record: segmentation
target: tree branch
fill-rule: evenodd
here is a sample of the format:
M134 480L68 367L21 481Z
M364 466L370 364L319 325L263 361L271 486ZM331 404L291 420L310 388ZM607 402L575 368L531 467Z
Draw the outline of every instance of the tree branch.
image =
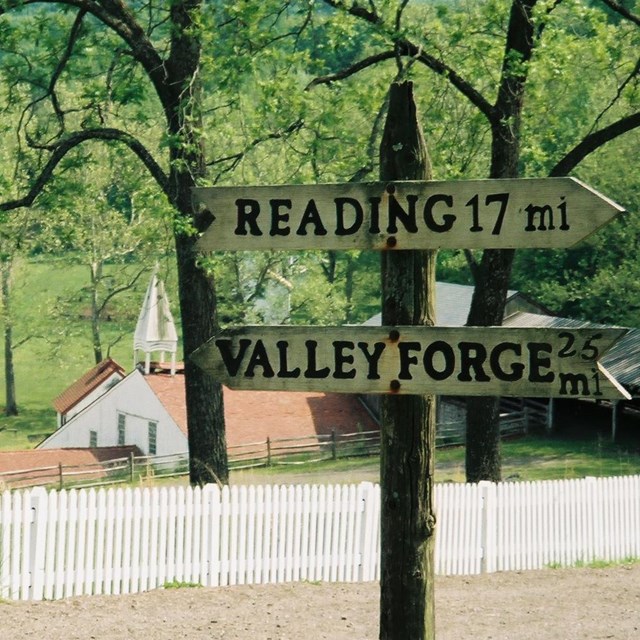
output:
M592 127L591 132L595 130L603 116L614 106L621 96L624 90L632 80L640 74L640 58L639 58L634 68L629 75L620 85L617 90L615 95L607 105L596 118Z
M346 78L364 69L380 62L395 58L399 55L408 56L423 64L446 79L481 111L490 122L495 122L498 116L493 106L466 80L453 69L434 56L428 53L421 47L406 39L399 36L397 30L389 35L394 45L393 50L370 56L346 69L331 75L317 78L312 81L307 85L306 90L320 84L326 84ZM368 11L356 3L350 7L346 7L343 2L335 0L323 0L331 7L345 11L351 15L363 19L373 25L378 27L382 26L382 20L375 10ZM402 2L395 19L399 20L404 4Z
M560 177L568 175L585 157L605 144L619 136L636 128L640 127L640 111L631 115L621 119L596 132L589 134L577 145L562 158L552 169L548 175L552 177Z
M26 195L21 198L0 203L0 211L6 211L31 206L37 197L43 190L58 165L71 150L83 143L90 140L99 140L109 142L119 142L125 144L135 153L145 166L168 198L171 199L167 175L142 143L133 136L121 130L105 128L74 132L49 148L52 152L50 157Z
M66 46L62 56L53 72L46 90L44 94L30 102L24 110L20 118L18 126L18 130L22 129L22 124L25 118L27 112L32 112L33 108L48 97L50 97L52 106L58 122L58 132L52 137L54 139L62 135L65 127L64 120L65 115L59 104L56 92L56 84L71 57L76 42L79 36L83 20L86 14L86 9L79 10L72 26ZM31 114L26 118L25 129L25 136L27 140L27 144L33 148L38 148L38 143L30 139L26 128L31 118Z
M622 16L628 20L635 23L636 25L640 26L640 17L635 15L620 3L615 0L601 0L602 2L615 12Z
M0 15L14 9L34 4L48 4L75 7L92 15L119 36L128 46L133 57L142 65L149 77L157 93L166 112L170 107L167 100L167 88L164 82L166 78L166 73L164 61L141 26L136 20L135 16L123 0L5 0L0 6Z
M407 55L415 58L416 60L443 77L486 116L489 122L494 122L498 118L495 108L486 100L482 94L478 91L452 68L414 44L406 40L402 39L397 42L400 51Z
M328 84L345 79L367 68L384 61L396 58L396 51L387 51L367 57L351 66L336 73L329 75L315 78L304 88L307 90L319 85Z
M370 10L367 9L355 2L348 8L342 0L324 0L325 3L333 8L345 11L351 15L362 19L375 25L379 25L382 21L373 4L370 0Z
M142 275L148 271L144 268L138 271L135 275L128 283L114 289L107 294L105 296L102 302L97 309L97 314L99 318L106 308L109 302L116 296L125 291L132 289L135 284Z
M233 171L247 154L252 150L261 144L267 141L281 139L298 131L303 127L304 121L299 119L284 129L270 133L258 138L256 138L247 144L244 149L236 153L213 160L207 163L207 166L210 167L227 162L231 163L229 166L221 170L213 182L218 182L224 174Z

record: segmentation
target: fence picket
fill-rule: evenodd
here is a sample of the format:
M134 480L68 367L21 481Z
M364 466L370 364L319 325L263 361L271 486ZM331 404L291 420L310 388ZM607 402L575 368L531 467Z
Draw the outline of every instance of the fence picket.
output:
M0 497L0 597L16 599L55 599L75 595L136 593L176 580L215 585L315 580L334 581L374 580L379 577L379 548L380 486L362 482L359 486L340 485L179 488L46 491L39 489L2 493ZM514 483L447 484L435 486L437 522L435 557L437 574L473 574L487 571L537 569L555 563L567 565L596 559L617 560L640 555L640 476Z
M209 532L208 555L209 561L208 580L203 583L209 586L218 586L220 583L220 543L221 511L221 499L220 490L217 485L210 485L205 488L205 498L209 505Z
M73 595L83 595L83 591L85 582L85 563L87 556L87 546L89 543L89 537L87 533L88 523L88 491L81 491L78 493L77 506L77 518L75 550L75 568L73 583Z

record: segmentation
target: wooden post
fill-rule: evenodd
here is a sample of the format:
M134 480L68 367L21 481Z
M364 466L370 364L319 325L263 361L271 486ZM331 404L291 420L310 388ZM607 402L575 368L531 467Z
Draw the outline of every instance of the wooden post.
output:
M381 397L381 561L380 640L433 640L435 636L434 575L435 518L433 503L433 483L435 436L435 396L389 395ZM433 325L435 321L435 251L395 251L382 252L382 324L386 326L413 325ZM426 180L431 178L429 160L413 97L412 83L404 82L391 85L389 108L380 150L380 180ZM401 335L390 335L389 340L403 339ZM387 193L393 198L393 189L391 185ZM394 239L389 237L388 244L393 246ZM398 381L393 381L392 387L398 388Z
M267 467L271 467L271 443L270 438L268 435L266 440L267 456Z
M554 431L554 426L555 402L554 398L549 398L547 411L546 422L545 428L547 435L551 435Z
M336 460L337 458L337 452L336 431L334 427L331 432L331 450L332 460Z
M61 462L60 462L58 466L59 484L59 490L62 491L64 487L63 472L63 466Z

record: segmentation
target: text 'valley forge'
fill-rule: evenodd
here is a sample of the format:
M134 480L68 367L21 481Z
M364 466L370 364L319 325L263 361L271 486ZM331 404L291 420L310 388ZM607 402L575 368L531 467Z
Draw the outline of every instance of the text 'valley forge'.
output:
M196 363L218 380L232 388L262 390L323 391L354 393L392 393L458 395L491 395L537 397L581 397L623 399L631 396L600 364L600 360L616 341L626 333L625 329L584 329L477 327L373 327L249 326L223 330L191 355Z

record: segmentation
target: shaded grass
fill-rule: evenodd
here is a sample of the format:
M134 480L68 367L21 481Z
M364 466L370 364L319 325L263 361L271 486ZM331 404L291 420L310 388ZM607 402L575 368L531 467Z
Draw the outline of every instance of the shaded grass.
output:
M640 473L640 455L597 438L580 440L538 436L523 437L502 442L502 480L518 480L527 481L580 478L588 476L603 476L632 475ZM372 457L331 460L300 465L276 465L266 468L257 468L234 475L244 483L268 481L278 478L283 482L301 474L328 478L326 482L343 474L358 474L379 477L379 456ZM465 448L460 446L437 449L435 456L435 479L439 482L465 482Z

